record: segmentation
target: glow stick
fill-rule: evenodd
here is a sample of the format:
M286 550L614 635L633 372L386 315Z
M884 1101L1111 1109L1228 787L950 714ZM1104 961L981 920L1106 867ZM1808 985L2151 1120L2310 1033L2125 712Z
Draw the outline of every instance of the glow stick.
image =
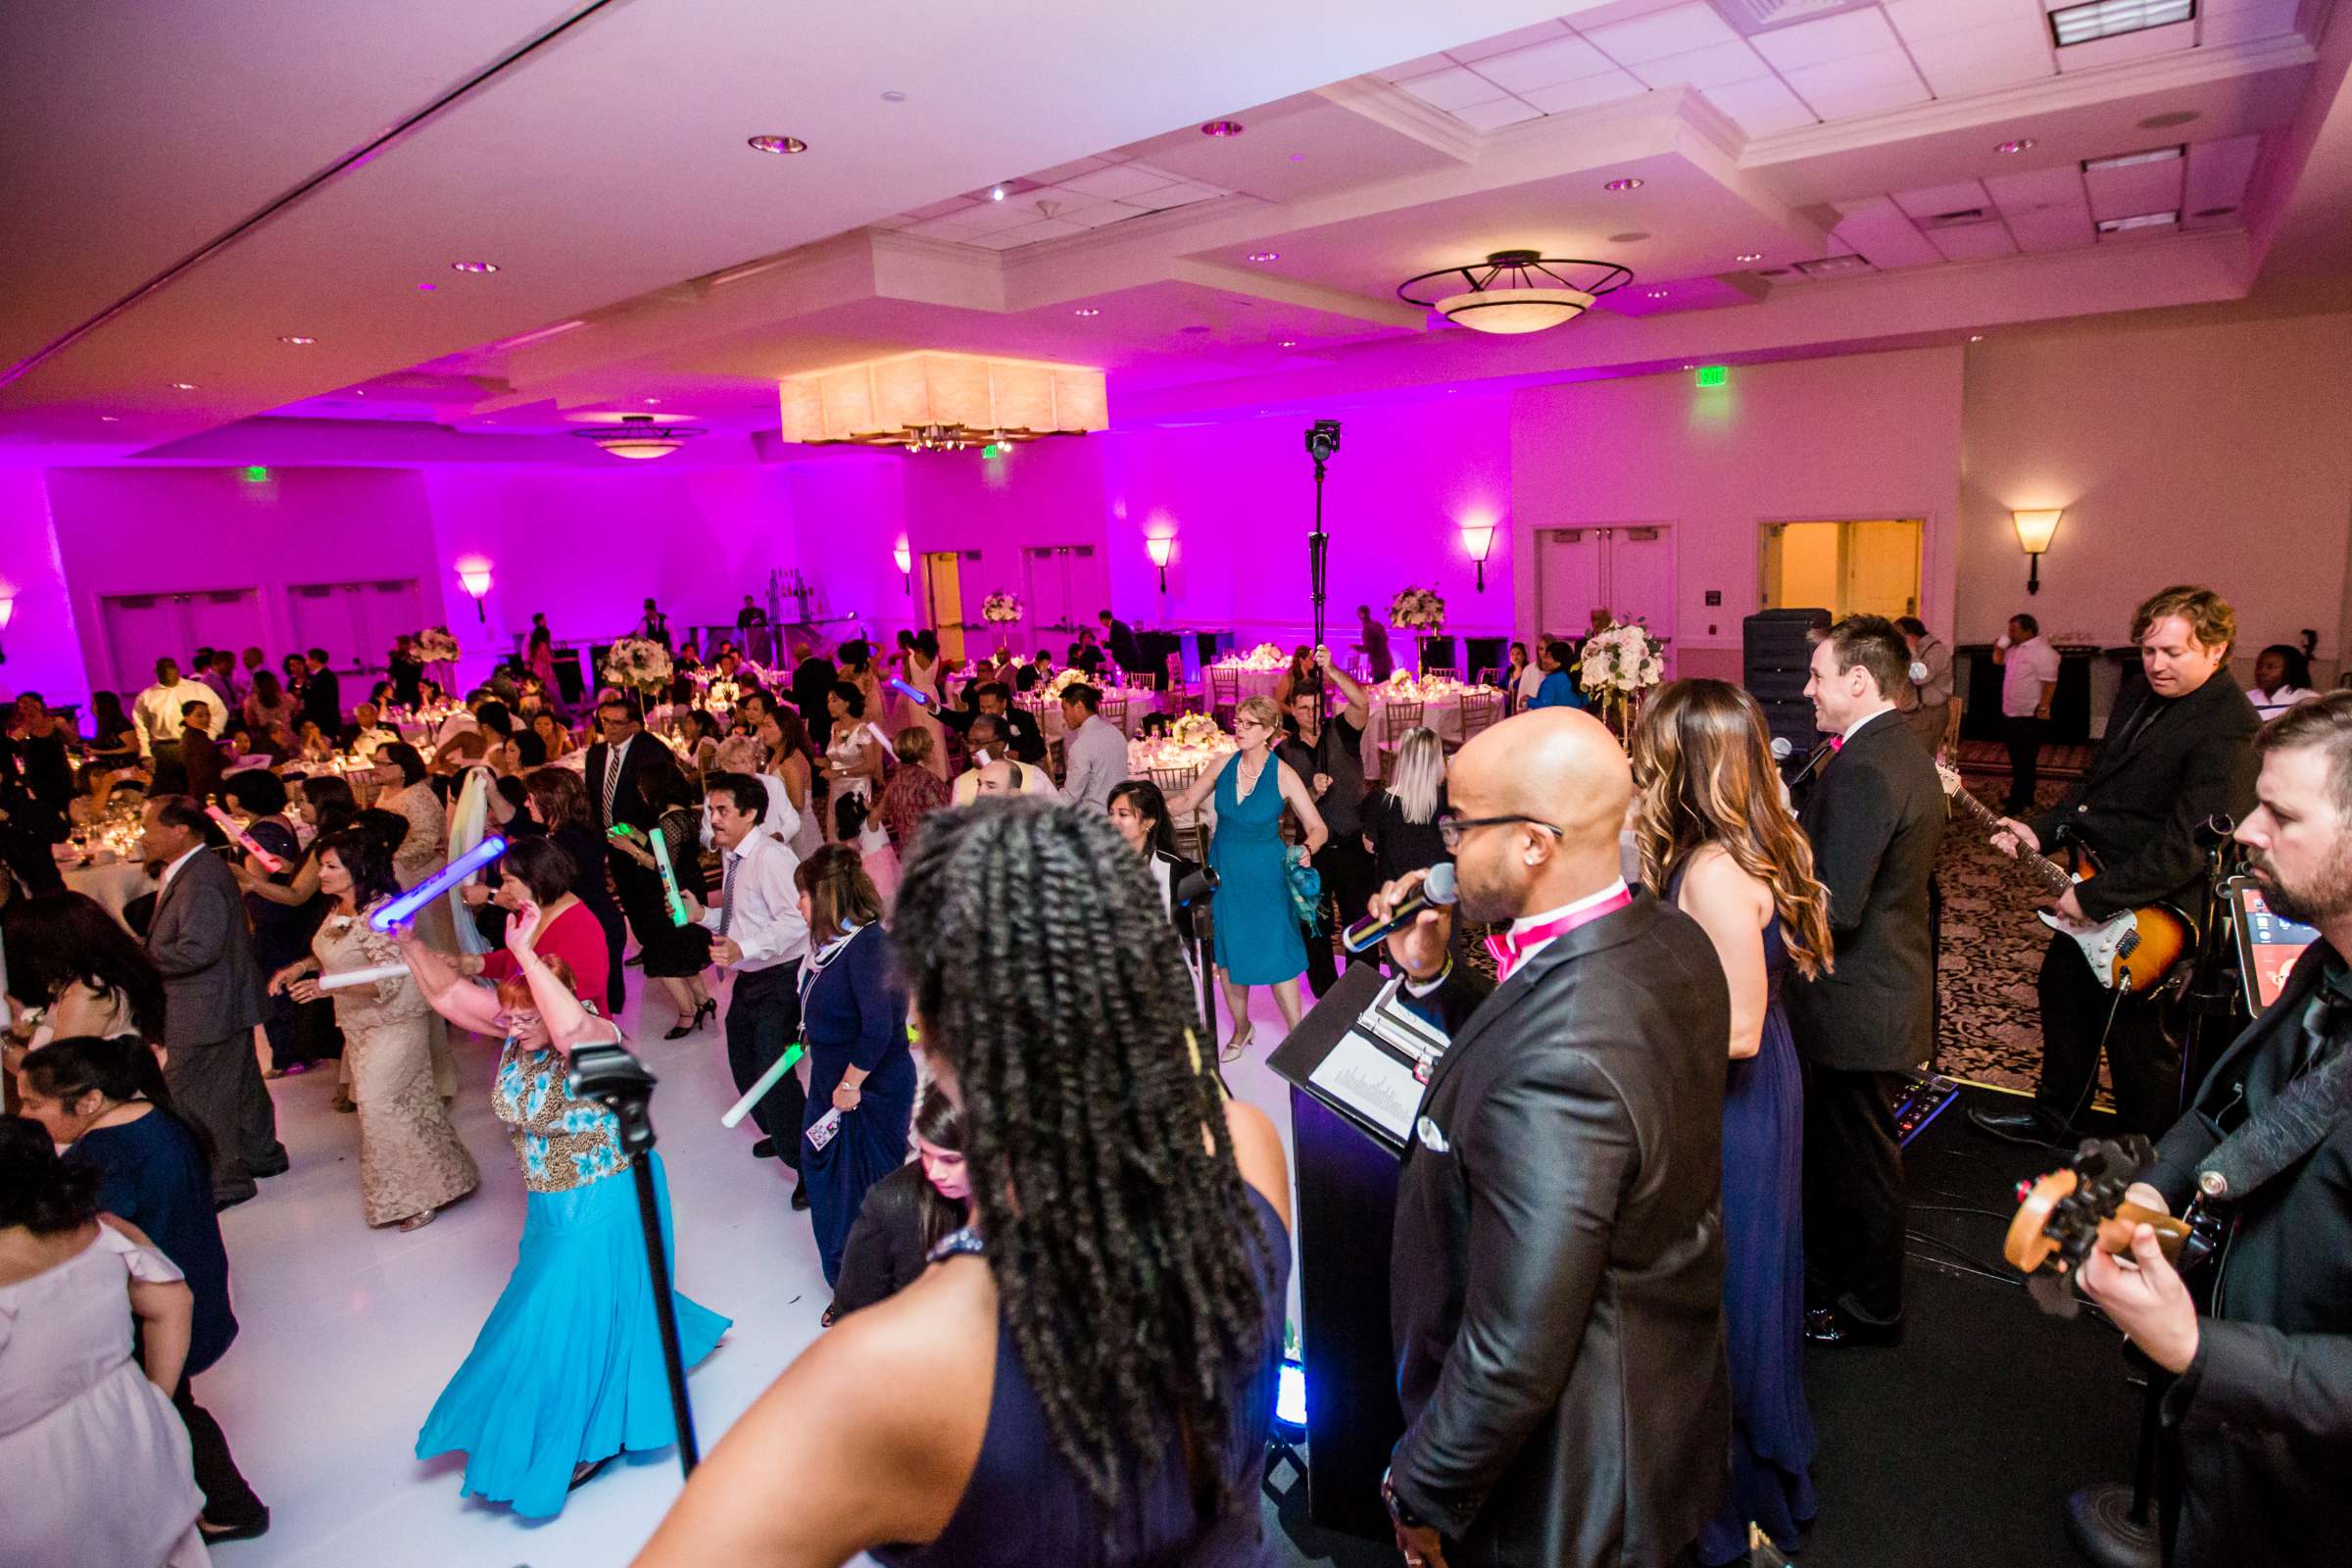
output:
M347 970L321 972L318 984L321 991L332 991L366 985L402 976L409 972L405 963L394 963Z
M654 856L664 892L673 927L683 927L688 923L689 917L683 902L667 848L665 833L658 829L647 836Z
M434 900L446 894L473 872L497 859L506 853L509 844L503 836L486 836L471 850L450 862L440 871L384 905L369 919L370 926L378 932L388 932L393 926L409 919Z
M206 811L222 829L224 833L235 844L257 859L269 873L274 874L283 870L283 862L257 843L246 829L241 826L220 806L207 806Z
M920 706L928 708L932 702L929 695L916 689L902 679L893 678L887 683L892 687Z
M722 1117L722 1127L733 1128L741 1122L759 1101L762 1099L801 1058L805 1052L804 1046L796 1042L745 1094Z

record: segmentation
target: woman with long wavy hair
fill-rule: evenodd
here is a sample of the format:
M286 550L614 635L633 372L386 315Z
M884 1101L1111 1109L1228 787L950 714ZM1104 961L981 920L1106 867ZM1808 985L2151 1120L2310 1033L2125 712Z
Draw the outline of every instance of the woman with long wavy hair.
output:
M1698 1560L1710 1566L1747 1560L1751 1521L1787 1552L1815 1511L1809 1470L1815 1439L1802 1386L1803 1245L1801 1226L1802 1081L1779 990L1789 968L1809 977L1832 963L1827 891L1814 874L1811 846L1785 804L1760 708L1745 692L1722 680L1687 679L1660 688L1644 706L1634 736L1635 826L1644 881L1705 928L1721 958L1733 1002L1723 1137L1723 1223L1727 1249L1725 1305L1734 1413L1730 1489L1697 1544Z
M960 1104L973 1222L942 1240L926 1274L890 1298L849 1316L800 1357L729 1431L637 1561L644 1568L729 1561L828 1568L869 1549L885 1564L1272 1564L1257 1512L1290 1265L1287 1166L1274 1126L1256 1109L1225 1101L1195 1024L1186 976L1150 873L1100 813L1022 798L942 813L926 826L907 867L891 932L922 1045L945 1091Z

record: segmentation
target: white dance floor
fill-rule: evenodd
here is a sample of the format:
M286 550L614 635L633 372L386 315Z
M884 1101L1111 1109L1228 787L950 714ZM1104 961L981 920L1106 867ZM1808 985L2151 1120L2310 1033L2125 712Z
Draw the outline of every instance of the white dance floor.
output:
M484 1172L481 1189L418 1233L368 1230L361 1219L356 1117L331 1111L332 1067L272 1083L291 1172L262 1184L261 1197L222 1215L241 1335L221 1363L198 1380L197 1396L222 1424L242 1470L273 1514L268 1536L213 1548L221 1568L610 1568L629 1561L680 1489L672 1450L619 1462L573 1495L561 1517L538 1524L461 1496L462 1459L417 1462L414 1439L434 1398L464 1356L512 1269L524 1202L510 1143L486 1103L494 1047L460 1042L466 1088L452 1117ZM688 1380L705 1451L812 1337L828 1299L807 1215L788 1208L791 1179L775 1162L751 1159L752 1126L722 1131L717 1119L735 1097L717 1025L675 1044L658 1038L672 1022L665 1000L652 1003L654 1038L631 1040L661 1080L653 1107L675 1208L679 1288L735 1322L721 1346ZM1272 1112L1288 1140L1287 1095L1263 1062L1282 1028L1269 992L1255 990L1256 1037L1248 1058L1226 1072L1234 1092ZM630 1026L646 982L631 969Z

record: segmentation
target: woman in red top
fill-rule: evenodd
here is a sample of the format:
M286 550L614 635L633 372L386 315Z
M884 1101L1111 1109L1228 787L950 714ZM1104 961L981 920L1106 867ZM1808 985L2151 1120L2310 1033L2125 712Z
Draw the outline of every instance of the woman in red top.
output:
M563 956L571 968L577 996L605 999L611 964L605 930L595 914L569 891L577 872L570 854L548 837L514 839L497 863L500 879L494 900L511 911L535 904L543 912L534 948L544 957ZM455 960L461 972L504 982L518 975L514 955L503 948L485 955L462 956Z

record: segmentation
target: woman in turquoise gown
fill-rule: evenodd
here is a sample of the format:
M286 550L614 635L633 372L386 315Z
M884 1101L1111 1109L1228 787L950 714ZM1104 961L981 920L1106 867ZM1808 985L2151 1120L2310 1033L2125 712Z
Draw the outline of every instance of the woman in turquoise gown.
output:
M1237 1059L1254 1034L1248 1010L1250 986L1271 985L1287 1029L1296 1027L1301 1012L1298 978L1307 967L1306 950L1289 889L1289 853L1279 830L1285 805L1298 813L1310 857L1329 836L1306 784L1271 751L1280 734L1279 711L1270 698L1254 697L1239 705L1233 729L1241 749L1220 766L1204 770L1170 808L1177 816L1199 809L1213 792L1217 818L1208 860L1220 879L1213 903L1215 967L1236 1029L1221 1054L1223 1060Z

